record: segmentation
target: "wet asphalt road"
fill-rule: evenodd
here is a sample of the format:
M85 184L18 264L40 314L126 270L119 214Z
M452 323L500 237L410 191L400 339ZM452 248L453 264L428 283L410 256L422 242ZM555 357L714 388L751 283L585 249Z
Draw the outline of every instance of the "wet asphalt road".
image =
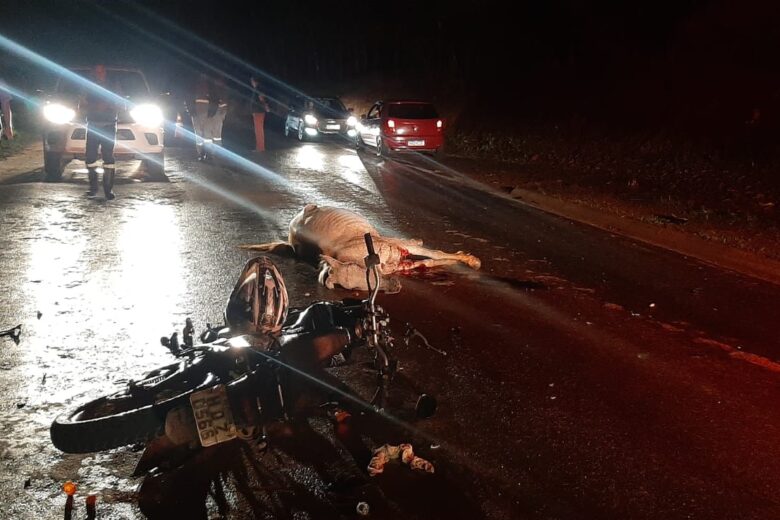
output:
M220 320L224 302L247 255L234 246L285 238L288 220L307 202L344 206L359 211L387 233L419 238L437 249L470 251L483 259L480 273L462 269L405 277L401 294L380 296L400 333L409 321L448 356L418 346L398 344L404 379L439 397L440 413L405 432L371 423L366 446L410 440L437 465L436 478L424 479L398 468L360 488L375 518L770 518L780 517L779 412L780 374L760 363L780 357L780 288L561 219L476 187L457 173L423 158L379 159L333 142L300 144L277 139L267 154L197 164L188 150L170 150L164 182L140 182L137 162L121 163L115 202L85 199L86 176L74 162L61 184L41 184L39 165L0 184L0 267L0 327L24 324L21 345L0 338L0 428L0 510L6 518L60 518L65 499L58 487L68 478L99 494L101 518L190 518L227 509L227 518L332 518L353 507L356 491L328 493L327 482L342 482L344 474L361 477L362 458L333 441L328 425L316 420L264 455L233 446L206 451L180 470L154 477L130 478L140 454L127 448L86 456L62 455L49 444L48 426L67 407L112 391L124 380L170 360L157 338L180 328L188 315L199 325ZM312 266L279 257L294 304L351 295L317 287ZM354 366L340 371L344 379L367 393L371 377ZM401 415L414 391L401 380Z

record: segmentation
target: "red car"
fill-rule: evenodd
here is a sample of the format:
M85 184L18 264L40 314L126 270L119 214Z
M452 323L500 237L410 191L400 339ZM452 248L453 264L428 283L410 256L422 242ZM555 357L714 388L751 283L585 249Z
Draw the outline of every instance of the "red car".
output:
M386 155L393 151L420 151L438 153L443 145L444 120L440 118L434 106L430 102L416 101L394 101L379 101L372 106L368 113L362 116L357 128L356 143L358 147L363 146L374 147L378 156Z

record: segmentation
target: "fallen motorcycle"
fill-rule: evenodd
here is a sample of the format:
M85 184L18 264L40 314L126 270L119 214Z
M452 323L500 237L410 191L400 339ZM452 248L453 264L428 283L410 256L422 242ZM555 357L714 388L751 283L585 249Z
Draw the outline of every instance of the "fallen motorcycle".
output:
M292 309L279 337L271 340L266 336L231 335L230 330L208 328L200 337L203 344L194 345L194 325L187 319L181 345L177 333L161 341L179 361L146 373L140 380L130 382L120 392L91 401L61 415L51 425L50 434L54 446L67 453L88 453L148 441L164 432L173 444L208 447L238 438L246 440L260 438L265 425L273 421L285 420L295 409L298 393L291 381L304 379L311 385L324 385L319 375L325 367L346 363L355 348L366 347L373 350L376 387L372 398L366 403L348 392L329 385L328 403L344 408L359 407L375 411L382 411L387 403L389 386L397 370L397 361L392 357L393 337L388 326L389 316L375 302L379 287L378 257L374 252L371 237L367 234L366 274L370 296L364 300L346 300L339 302L317 302L303 309ZM436 399L423 393L417 401L416 409L420 417L433 415L436 407Z

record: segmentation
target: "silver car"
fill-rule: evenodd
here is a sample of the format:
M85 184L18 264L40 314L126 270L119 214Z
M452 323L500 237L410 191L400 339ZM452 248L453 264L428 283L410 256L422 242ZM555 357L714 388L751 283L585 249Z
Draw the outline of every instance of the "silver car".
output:
M356 135L355 125L357 124L357 118L352 115L352 110L346 108L338 97L323 97L309 98L297 97L290 104L284 127L284 136L296 135L300 141L317 138L323 135L338 134L354 139Z

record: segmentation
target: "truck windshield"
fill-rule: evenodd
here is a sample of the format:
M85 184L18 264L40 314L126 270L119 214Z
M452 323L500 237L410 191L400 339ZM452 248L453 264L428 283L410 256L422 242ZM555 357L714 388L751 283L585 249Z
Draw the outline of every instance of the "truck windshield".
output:
M117 70L110 69L106 71L107 89L123 97L136 98L140 98L149 95L149 89L144 77L139 71ZM58 84L57 89L58 94L68 97L78 97L84 94L87 89L83 82L69 78L61 78ZM94 72L85 70L77 70L76 73L80 76L92 82L95 81Z

